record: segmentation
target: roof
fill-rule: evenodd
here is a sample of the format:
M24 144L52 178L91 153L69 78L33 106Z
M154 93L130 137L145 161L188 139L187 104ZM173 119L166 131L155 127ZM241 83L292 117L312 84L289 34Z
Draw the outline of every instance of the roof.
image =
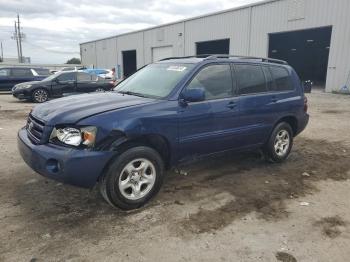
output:
M282 0L262 0L260 1L255 3L243 5L241 6L210 13L193 17L176 21L175 22L167 23L156 26L150 27L143 29L129 32L115 35L108 37L98 39L84 42L80 43L80 45L91 43L98 41L100 41L110 39L117 37L131 34L138 33L167 26L185 22L198 19L212 16L226 13L230 12L244 9L262 5L272 2L280 1Z

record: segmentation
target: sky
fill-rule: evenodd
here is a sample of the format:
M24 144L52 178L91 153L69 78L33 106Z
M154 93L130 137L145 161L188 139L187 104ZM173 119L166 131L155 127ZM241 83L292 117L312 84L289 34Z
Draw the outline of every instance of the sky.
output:
M11 39L14 32L14 22L18 12L21 20L21 29L25 36L23 43L23 55L31 57L32 63L64 63L70 58L79 56L79 43L150 27L179 20L260 1L259 0L135 0L21 0L0 0L0 40L3 44L4 52L4 57L13 58L17 57L16 41Z

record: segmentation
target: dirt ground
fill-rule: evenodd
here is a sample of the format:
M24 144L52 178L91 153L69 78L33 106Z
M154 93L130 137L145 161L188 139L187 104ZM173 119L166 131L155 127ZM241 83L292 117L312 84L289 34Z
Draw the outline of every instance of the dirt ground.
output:
M45 179L34 172L23 162L17 151L16 132L25 122L26 116L33 105L25 102L20 102L7 95L0 95L0 261L284 261L349 261L350 252L350 96L317 93L309 95L311 120L307 130L296 138L294 148L287 162L283 164L266 164L258 152L235 155L228 154L205 160L187 167L188 176L169 172L161 192L149 205L137 211L125 212L112 208L104 202L97 192L76 188Z

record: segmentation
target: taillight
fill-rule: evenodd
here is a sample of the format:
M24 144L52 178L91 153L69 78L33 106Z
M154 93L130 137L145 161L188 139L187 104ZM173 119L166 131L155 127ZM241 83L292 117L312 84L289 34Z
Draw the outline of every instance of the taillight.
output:
M304 96L304 112L307 112L308 110L308 100L306 96Z

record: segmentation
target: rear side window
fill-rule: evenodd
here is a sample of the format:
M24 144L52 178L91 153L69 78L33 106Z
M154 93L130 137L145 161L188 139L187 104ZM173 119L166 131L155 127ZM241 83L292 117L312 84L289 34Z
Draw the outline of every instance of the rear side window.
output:
M252 94L265 92L267 91L264 73L263 72L260 66L254 65L235 65L236 76L239 89L239 94Z
M290 78L289 73L285 68L279 67L270 67L271 72L273 77L275 81L275 90L278 91L285 91L292 90L294 89Z
M64 73L58 76L58 80L61 81L74 81L75 79L75 73L73 72L71 73Z
M78 82L83 81L91 81L92 79L92 75L90 74L79 72L77 75L77 80Z
M30 69L20 68L15 68L11 69L12 71L12 76L15 77L29 77L33 76L33 75Z
M206 100L210 100L231 97L233 93L232 80L230 65L226 64L224 65L212 65L208 66L203 69L195 76L187 87L187 89L196 88L203 88L205 91Z

